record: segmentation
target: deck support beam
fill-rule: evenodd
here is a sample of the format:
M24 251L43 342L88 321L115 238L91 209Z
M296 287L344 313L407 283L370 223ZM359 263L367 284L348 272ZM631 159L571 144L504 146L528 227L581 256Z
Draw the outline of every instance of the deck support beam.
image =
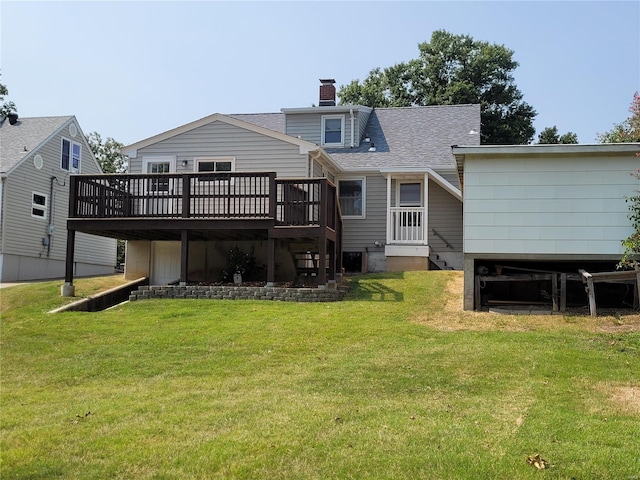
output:
M71 297L75 296L75 287L73 284L73 272L75 248L75 230L67 230L66 260L65 267L65 281L61 289L61 296Z
M188 281L188 269L189 247L189 230L181 230L181 261L180 284L181 286L185 286Z
M267 250L267 281L266 286L270 287L275 285L275 265L276 243L276 239L270 236L268 239Z

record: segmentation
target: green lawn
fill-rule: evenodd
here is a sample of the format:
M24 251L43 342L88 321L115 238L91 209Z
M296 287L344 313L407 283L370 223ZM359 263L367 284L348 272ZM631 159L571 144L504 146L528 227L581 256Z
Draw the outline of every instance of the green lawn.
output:
M60 283L31 284L1 290L0 478L5 479L468 479L640 479L640 318L631 315L592 319L588 317L511 317L460 311L460 274L456 272L414 272L402 274L370 275L349 279L353 289L344 302L321 304L245 301L161 300L133 302L99 313L46 313L69 300L59 297ZM526 457L539 454L553 466L543 472L526 463ZM91 294L97 287L89 279L76 288Z

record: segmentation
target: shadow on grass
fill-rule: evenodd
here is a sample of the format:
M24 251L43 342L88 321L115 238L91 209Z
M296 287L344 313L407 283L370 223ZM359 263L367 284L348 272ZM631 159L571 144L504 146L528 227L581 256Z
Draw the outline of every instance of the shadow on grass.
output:
M403 279L404 275L402 271L397 273L370 274L360 277L350 277L349 282L351 292L346 300L350 300L392 302L400 302L404 301L404 293L393 289L378 280L393 279Z

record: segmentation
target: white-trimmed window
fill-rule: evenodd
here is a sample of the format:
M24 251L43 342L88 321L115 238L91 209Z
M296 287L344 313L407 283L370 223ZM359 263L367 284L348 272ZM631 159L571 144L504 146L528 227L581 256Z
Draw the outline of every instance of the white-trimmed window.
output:
M365 215L365 200L366 196L365 185L365 177L356 178L338 179L338 193L342 215L345 217L356 217L363 218Z
M422 206L422 198L421 194L422 190L422 184L418 182L411 183L407 182L399 183L398 196L398 205L401 207L417 207Z
M344 146L344 139L345 115L322 115L322 133L321 144L325 146Z
M36 192L32 192L32 205L31 216L37 218L46 219L47 215L48 195Z
M235 157L213 157L209 158L195 158L195 170L199 173L218 173L231 172L235 171Z
M78 173L80 169L82 146L78 143L62 137L61 154L61 169L74 173Z
M145 157L143 160L143 171L148 174L159 174L175 172L175 157ZM148 187L148 191L153 192L163 192L169 190L169 177L165 178L152 178L149 182Z

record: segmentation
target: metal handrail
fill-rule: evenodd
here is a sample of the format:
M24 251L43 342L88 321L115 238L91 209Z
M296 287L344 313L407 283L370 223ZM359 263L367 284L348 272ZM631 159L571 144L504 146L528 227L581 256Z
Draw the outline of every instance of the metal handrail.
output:
M445 243L447 248L449 248L453 250L454 248L441 234L434 229L432 227L432 230L433 234L439 238Z

